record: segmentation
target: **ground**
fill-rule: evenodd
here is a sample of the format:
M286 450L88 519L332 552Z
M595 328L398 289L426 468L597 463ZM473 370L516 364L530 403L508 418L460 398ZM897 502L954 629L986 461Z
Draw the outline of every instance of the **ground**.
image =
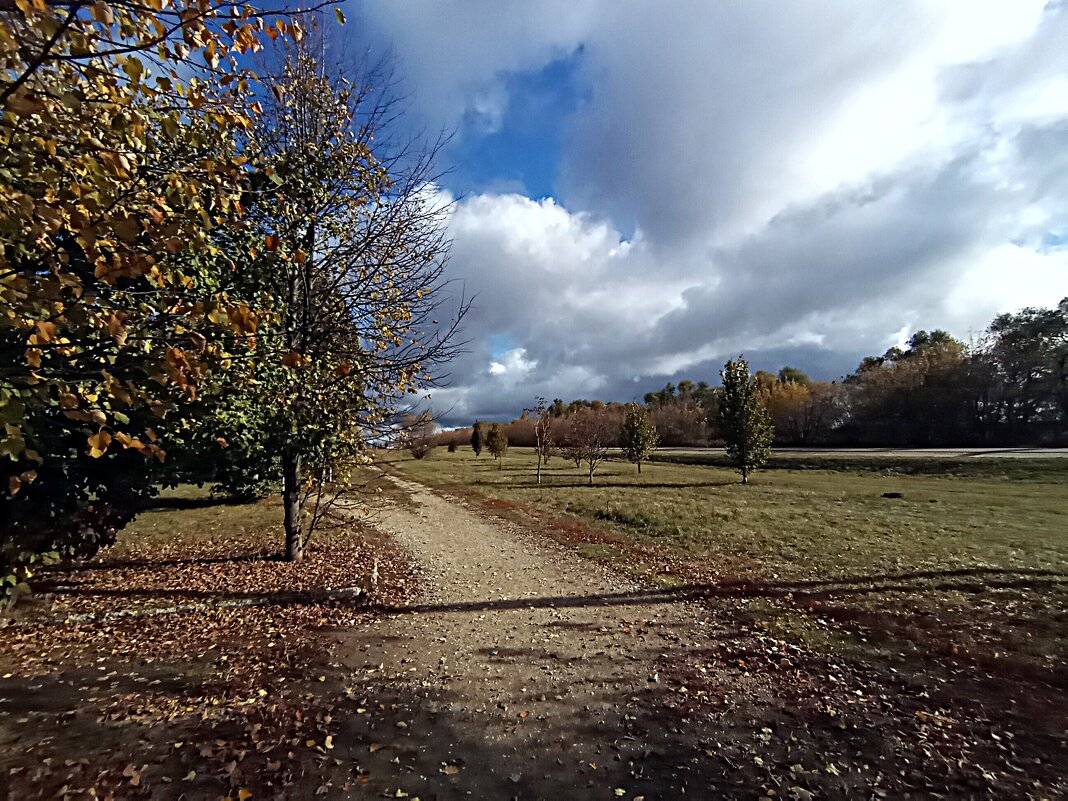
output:
M1057 476L1035 473L1025 482L925 486L921 477L827 474L800 479L784 470L746 496L718 468L656 465L642 475L648 488L634 491L626 464L609 467L602 492L638 492L627 519L623 502L591 494L561 464L554 467L560 498L532 487L523 455L511 451L504 471L464 453L386 466L397 475L366 516L354 508L348 525L319 541L303 567L274 563L277 504L232 507L192 495L145 516L114 551L44 578L42 593L6 630L0 696L2 768L13 798L69 797L164 798L681 798L1056 798L1067 792L1063 650L1065 547ZM677 530L685 493L723 492L705 513L726 505L732 513L697 534ZM823 556L809 543L831 484L843 505L828 517L853 544ZM977 660L987 641L947 618L951 606L963 618L986 613L988 626L1013 625L1003 656ZM923 504L946 506L940 547ZM978 566L955 532L964 525L987 558ZM940 564L937 577L894 573L910 562ZM748 513L773 502L796 511L754 521ZM1023 635L1043 617L1053 626L1034 648ZM1028 507L1036 510L1031 523L990 535ZM812 514L811 527L776 533L788 520ZM886 604L900 603L900 626L885 626ZM925 617L937 620L924 637L909 627ZM775 548L792 555L770 571ZM349 586L366 587L366 594L335 596ZM892 501L904 501L894 513L875 514ZM377 555L379 582L369 579Z

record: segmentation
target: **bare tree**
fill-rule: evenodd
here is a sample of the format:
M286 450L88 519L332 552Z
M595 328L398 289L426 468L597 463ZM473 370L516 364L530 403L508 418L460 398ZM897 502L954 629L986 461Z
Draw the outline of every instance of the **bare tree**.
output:
M609 448L615 445L618 433L618 425L613 418L602 410L586 409L572 416L569 433L571 447L576 458L587 465L589 483L592 487L594 473L598 465L607 455Z
M418 414L410 413L404 415L402 428L400 434L401 444L415 459L420 460L426 457L434 448L434 442L437 426L430 410L426 410Z
M524 411L534 416L535 447L537 459L537 483L541 485L542 475L542 465L548 461L553 447L552 426L552 418L546 404L545 398L537 396L535 406Z

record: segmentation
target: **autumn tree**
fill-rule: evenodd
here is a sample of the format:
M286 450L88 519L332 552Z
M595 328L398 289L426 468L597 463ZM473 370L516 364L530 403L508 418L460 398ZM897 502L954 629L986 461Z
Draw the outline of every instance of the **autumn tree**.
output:
M641 465L656 449L658 442L658 437L656 428L647 409L639 404L632 403L627 406L619 437L624 457L629 461L637 465L637 472L641 474Z
M498 463L498 470L503 466L503 459L507 452L509 444L507 435L499 423L493 423L486 438L486 448L493 456L495 460L500 460Z
M748 362L740 356L735 360L729 360L720 373L722 384L719 413L720 432L725 442L727 456L740 470L743 484L747 484L749 474L767 461L773 436L773 428L766 409L761 402L759 390L754 379L750 375Z
M255 328L257 312L222 290L228 258L214 247L213 231L239 218L246 170L238 142L257 112L251 77L238 67L237 59L258 49L264 36L299 37L302 30L281 11L207 0L140 4L119 0L109 3L20 2L0 4L0 225L0 416L5 421L0 446L7 457L0 560L10 568L44 550L84 553L110 541L135 511L138 497L151 492L154 476L146 460L159 462L184 429L182 418L213 375L228 366L230 342Z
M329 62L329 41L305 39L280 48L278 69L270 77L272 90L247 148L255 171L244 199L247 224L257 232L259 244L248 252L248 273L256 291L274 299L271 319L261 326L254 340L255 402L268 404L259 450L268 458L277 458L283 494L286 558L299 561L315 527L336 508L352 466L366 458L369 441L389 433L395 408L433 380L431 369L453 355L452 341L464 304L443 323L438 319L444 298L443 267L448 245L444 230L446 209L432 190L434 149L390 151L387 124L397 110L389 98L370 89L385 78L373 71L355 76L348 62Z
M779 378L775 383L761 389L761 400L770 415L776 436L782 442L798 445L811 443L827 433L837 424L843 413L843 396L838 385L822 382L815 382L806 378L803 384L787 374L787 380L783 380L784 371L780 371Z

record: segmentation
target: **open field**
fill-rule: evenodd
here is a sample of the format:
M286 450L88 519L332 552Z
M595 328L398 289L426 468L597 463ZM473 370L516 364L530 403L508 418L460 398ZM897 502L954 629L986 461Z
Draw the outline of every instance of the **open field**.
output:
M1068 465L1059 460L959 460L846 456L782 455L773 469L759 473L744 487L734 471L718 466L662 463L646 465L640 477L630 463L604 462L591 488L574 465L553 458L540 488L534 481L532 452L511 449L500 468L485 454L478 460L466 448L452 455L439 450L423 461L399 459L394 468L423 481L463 495L492 498L491 505L517 517L539 514L578 522L595 533L576 534L582 551L665 582L712 581L722 593L733 581L751 595L754 613L803 639L833 639L843 646L884 654L933 648L962 661L1068 682ZM813 624L817 621L840 623L831 629Z

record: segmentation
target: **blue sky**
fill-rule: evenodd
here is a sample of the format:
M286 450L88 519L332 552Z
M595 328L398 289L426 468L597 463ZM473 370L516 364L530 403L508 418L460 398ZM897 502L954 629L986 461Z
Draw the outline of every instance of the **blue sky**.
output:
M433 405L451 410L449 422L513 416L536 397L628 399L681 377L713 381L724 359L741 352L763 370L792 364L820 378L836 378L920 328L944 327L965 340L981 331L994 314L1028 305L1052 305L1068 293L1068 13L1062 2L980 0L957 4L941 0L745 1L533 0L519 4L480 0L361 0L350 14L350 36L394 53L410 104L411 129L454 131L441 163L451 169L437 190L457 201L448 224L453 241L450 274L478 299L464 329L470 350L451 370L451 386L435 392Z
M533 198L553 197L556 192L555 180L560 157L565 123L582 101L586 91L576 77L581 55L581 49L567 56L551 62L538 69L508 75L502 80L509 100L500 120L491 125L475 110L466 110L444 159L452 169L441 183L455 195L488 192L515 191Z

